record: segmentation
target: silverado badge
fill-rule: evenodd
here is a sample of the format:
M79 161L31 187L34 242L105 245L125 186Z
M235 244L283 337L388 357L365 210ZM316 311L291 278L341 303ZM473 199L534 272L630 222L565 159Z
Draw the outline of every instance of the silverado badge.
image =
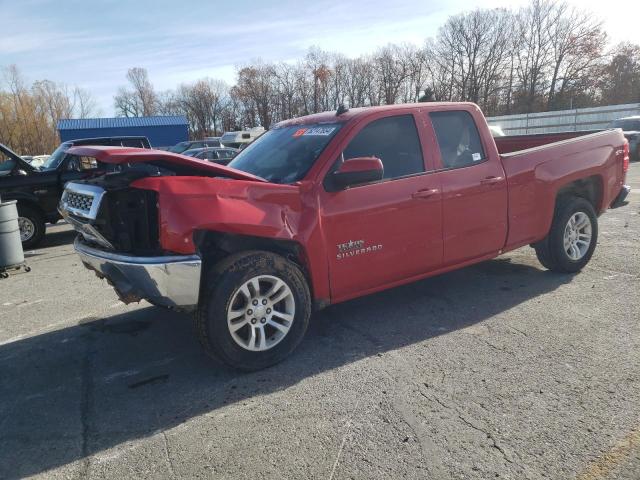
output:
M382 244L372 245L365 247L365 240L349 240L348 242L342 243L337 245L338 252L335 259L340 260L345 258L372 252L378 251L382 249Z

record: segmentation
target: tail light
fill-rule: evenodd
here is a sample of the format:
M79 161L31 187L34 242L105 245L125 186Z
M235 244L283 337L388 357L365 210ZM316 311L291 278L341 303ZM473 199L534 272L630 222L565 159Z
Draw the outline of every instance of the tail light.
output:
M630 159L630 149L628 140L625 139L623 150L623 173L625 173L628 171Z

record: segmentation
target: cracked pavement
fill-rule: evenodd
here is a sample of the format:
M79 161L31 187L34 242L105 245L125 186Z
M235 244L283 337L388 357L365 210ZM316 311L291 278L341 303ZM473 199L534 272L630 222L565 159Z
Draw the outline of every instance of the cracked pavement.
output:
M634 187L627 206L601 216L599 245L591 262L579 275L558 275L542 270L530 248L523 248L492 261L335 306L313 316L308 337L285 363L254 374L240 374L209 361L193 336L191 318L144 304L124 306L108 286L82 267L70 244L74 234L63 224L52 227L42 248L26 253L32 272L0 281L0 478L270 478L369 479L373 478L468 479L639 479L640 471L640 163L632 164L628 182Z

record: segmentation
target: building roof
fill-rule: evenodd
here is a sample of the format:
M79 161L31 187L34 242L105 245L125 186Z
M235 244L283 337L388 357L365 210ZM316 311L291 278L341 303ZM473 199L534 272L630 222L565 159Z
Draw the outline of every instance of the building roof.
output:
M58 121L57 126L58 130L78 130L102 128L144 127L188 125L186 116L159 116L137 117L92 118L82 119L62 119Z

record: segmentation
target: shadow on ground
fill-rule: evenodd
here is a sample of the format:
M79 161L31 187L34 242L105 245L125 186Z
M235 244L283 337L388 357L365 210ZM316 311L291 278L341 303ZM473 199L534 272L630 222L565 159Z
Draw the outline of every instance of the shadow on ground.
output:
M49 224L48 230L40 244L33 249L25 250L25 258L34 257L43 254L42 250L49 248L63 245L72 244L77 234L73 229L64 230L50 231L51 226Z
M148 436L229 404L284 389L306 378L341 366L362 358L393 350L480 322L571 281L571 276L553 274L530 266L512 263L507 259L500 259L331 307L315 315L306 340L286 362L261 372L243 375L214 363L204 355L193 334L190 319L186 316L151 307L120 315L86 320L78 325L0 346L0 478L17 478L35 474L76 461L128 441Z

